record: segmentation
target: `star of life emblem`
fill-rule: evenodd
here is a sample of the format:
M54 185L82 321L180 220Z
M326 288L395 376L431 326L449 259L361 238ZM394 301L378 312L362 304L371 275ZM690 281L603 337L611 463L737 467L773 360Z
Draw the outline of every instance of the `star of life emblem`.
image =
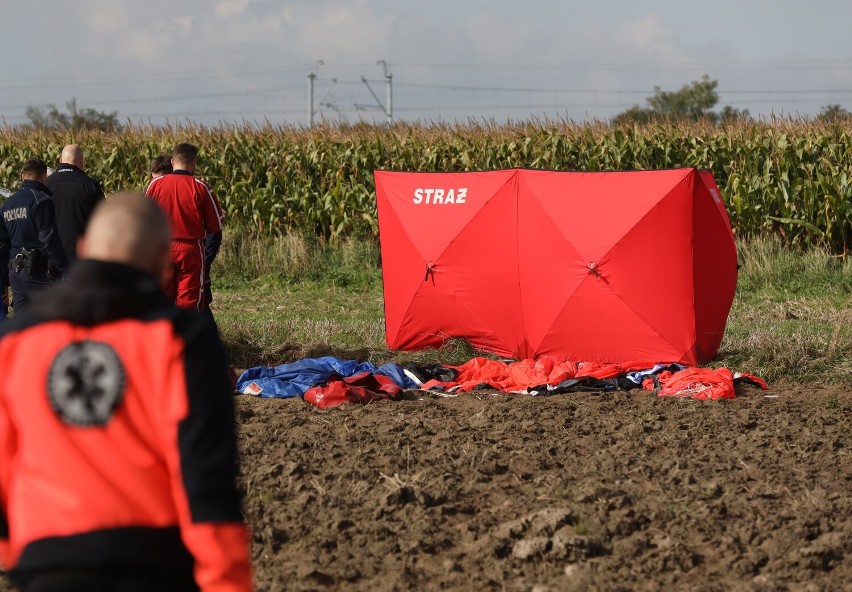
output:
M121 361L111 345L101 342L86 340L74 342L64 347L53 360L48 373L47 390L51 405L62 421L70 425L81 427L92 427L106 425L123 399L125 390L126 374Z

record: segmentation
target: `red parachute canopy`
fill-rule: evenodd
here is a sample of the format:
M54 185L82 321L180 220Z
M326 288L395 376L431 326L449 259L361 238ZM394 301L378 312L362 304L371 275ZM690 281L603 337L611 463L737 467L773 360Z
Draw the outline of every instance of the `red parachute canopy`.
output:
M711 172L685 169L632 172L562 172L527 170L457 173L375 172L384 285L386 337L389 348L411 350L440 346L449 338L464 338L477 348L510 358L529 358L547 354L579 361L702 364L717 354L736 287L737 256L730 222Z

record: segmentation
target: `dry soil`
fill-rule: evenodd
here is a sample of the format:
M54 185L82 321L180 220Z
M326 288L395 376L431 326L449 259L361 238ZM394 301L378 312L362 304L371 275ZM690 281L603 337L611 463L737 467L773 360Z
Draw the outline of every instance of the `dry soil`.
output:
M645 590L852 591L852 456L850 452L852 393L840 388L776 388L767 392L740 385L737 399L719 402L661 398L645 392L579 393L539 398L483 392L445 399L424 393L408 393L408 399L319 410L299 400L272 400L243 396L236 397L247 517L253 532L253 559L258 590L471 591L641 591Z

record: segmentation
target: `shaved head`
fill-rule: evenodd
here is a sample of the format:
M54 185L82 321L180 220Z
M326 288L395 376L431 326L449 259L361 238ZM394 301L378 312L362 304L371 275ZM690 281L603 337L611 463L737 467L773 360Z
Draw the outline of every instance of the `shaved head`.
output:
M83 151L77 144L69 144L64 147L61 154L60 159L60 164L70 164L82 169L83 165Z
M85 233L78 245L78 254L82 258L116 262L139 268L152 274L160 280L168 264L168 254L170 243L170 233L168 220L160 208L150 199L141 193L129 192L119 192L109 196L94 212Z

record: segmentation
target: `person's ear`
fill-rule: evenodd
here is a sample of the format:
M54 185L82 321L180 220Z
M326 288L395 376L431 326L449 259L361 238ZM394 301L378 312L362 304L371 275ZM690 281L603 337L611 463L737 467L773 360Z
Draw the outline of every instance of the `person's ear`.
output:
M86 238L84 234L83 236L79 237L76 246L76 250L78 258L82 259L86 258L87 254L86 250L87 248Z

